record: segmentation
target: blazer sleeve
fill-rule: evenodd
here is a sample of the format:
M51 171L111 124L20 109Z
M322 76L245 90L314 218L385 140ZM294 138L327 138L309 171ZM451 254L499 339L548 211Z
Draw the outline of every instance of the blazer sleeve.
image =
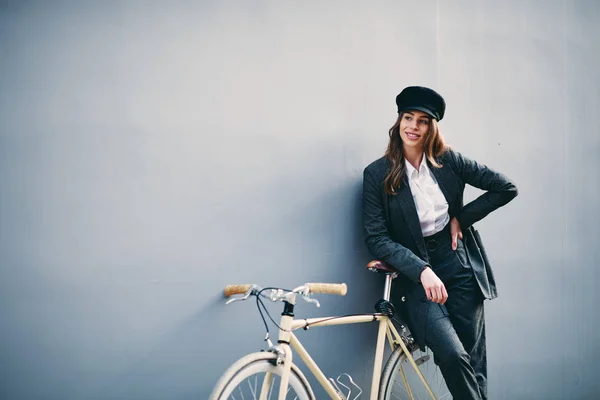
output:
M427 263L414 254L411 250L392 240L389 233L383 202L382 182L375 177L371 172L365 169L363 177L363 214L365 231L366 235L365 240L366 246L374 257L389 264L411 280L415 282L420 282L420 275Z
M463 182L470 185L483 190L486 192L471 202L465 205L456 217L460 224L461 229L465 230L478 221L482 219L491 212L508 203L518 195L518 190L514 183L508 178L502 174L472 160L457 152L452 152L456 172Z

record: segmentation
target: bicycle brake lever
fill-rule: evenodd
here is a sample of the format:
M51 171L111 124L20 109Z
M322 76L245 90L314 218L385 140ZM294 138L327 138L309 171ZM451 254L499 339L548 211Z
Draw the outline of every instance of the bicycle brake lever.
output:
M318 300L314 299L311 298L306 295L303 295L302 297L306 302L314 304L318 308L320 308L320 304Z
M227 305L238 301L242 301L246 300L249 296L243 296L245 297L237 298L233 298L227 301L226 304Z

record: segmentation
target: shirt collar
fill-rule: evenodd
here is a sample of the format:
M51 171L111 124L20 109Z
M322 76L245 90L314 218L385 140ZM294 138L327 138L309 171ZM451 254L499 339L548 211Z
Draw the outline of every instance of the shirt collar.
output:
M418 176L424 172L427 172L428 170L425 154L423 154L422 159L422 160L419 167L419 171L416 170L409 161L405 159L405 164L407 175L410 179L414 176Z

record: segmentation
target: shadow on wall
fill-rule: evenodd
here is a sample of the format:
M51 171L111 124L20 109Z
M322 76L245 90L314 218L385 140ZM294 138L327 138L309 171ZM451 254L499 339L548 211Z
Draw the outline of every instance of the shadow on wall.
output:
M122 371L112 371L111 377L88 399L192 399L207 398L217 379L236 359L249 352L258 351L265 347L263 340L265 331L253 301L226 306L220 287L215 287L212 295L206 299L202 308L161 337L153 347ZM298 317L372 312L372 306L380 296L383 280L380 276L368 272L365 267L370 258L363 244L362 205L362 180L354 180L295 210L294 217L284 220L288 226L302 226L302 235L320 234L322 241L303 241L300 246L310 248L301 260L293 260L304 267L292 273L295 281L299 276L303 281L346 282L349 287L348 295L344 297L318 295L322 305L319 309L300 301L296 313ZM365 367L372 364L375 327L370 325L338 327L298 332L300 338L326 373L337 376L340 372L349 372L364 388ZM278 282L257 282L261 284L288 285L286 274L277 277ZM280 312L280 304L268 306L276 320ZM323 348L336 355L332 358L321 357L318 353ZM310 379L317 396L321 390L313 379ZM223 287L232 278L223 276ZM269 271L268 276L273 277L273 271ZM271 336L277 332L271 328ZM298 358L296 362L303 366Z
M214 295L204 306L169 332L164 334L154 347L149 349L144 356L135 361L127 368L113 374L111 379L107 382L92 395L85 398L96 399L179 399L195 398L191 393L176 393L177 388L199 389L203 380L202 376L207 359L205 337L209 340L212 335L217 334L212 324L218 320L218 306L224 301L221 293Z

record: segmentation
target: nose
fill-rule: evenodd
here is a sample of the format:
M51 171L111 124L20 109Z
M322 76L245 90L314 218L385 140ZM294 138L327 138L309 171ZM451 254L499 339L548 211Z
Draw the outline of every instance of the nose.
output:
M418 130L418 124L416 119L414 117L411 121L410 126L411 129Z

